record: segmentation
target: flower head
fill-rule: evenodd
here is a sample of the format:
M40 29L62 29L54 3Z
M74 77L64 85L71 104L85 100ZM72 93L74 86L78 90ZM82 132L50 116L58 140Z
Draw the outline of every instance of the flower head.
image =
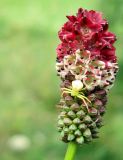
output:
M61 43L57 48L57 56L59 61L61 61L65 55L70 55L76 52L76 50L80 49L81 50L89 50L91 53L91 57L99 57L97 58L105 62L108 61L116 62L115 48L113 45L114 41L115 43L116 38L114 34L108 31L108 24L106 20L102 18L102 14L99 12L94 11L92 10L90 11L80 8L77 13L76 16L67 16L68 20L63 26L59 32L59 37L61 41Z

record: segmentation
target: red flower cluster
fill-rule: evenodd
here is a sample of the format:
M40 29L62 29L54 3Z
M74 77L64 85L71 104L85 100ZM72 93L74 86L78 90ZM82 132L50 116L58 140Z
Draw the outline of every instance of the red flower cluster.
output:
M100 60L104 61L105 62L109 61L112 62L116 62L115 49L115 48L113 45L113 44L116 40L116 38L114 34L108 31L108 24L106 20L102 18L102 14L98 12L92 10L90 11L85 10L81 8L80 8L76 16L67 16L68 20L59 32L59 37L62 42L58 45L57 50L57 57L60 62L66 54L67 55L74 54L76 50L80 49L81 50L88 50L91 52L91 56L95 58L96 57Z

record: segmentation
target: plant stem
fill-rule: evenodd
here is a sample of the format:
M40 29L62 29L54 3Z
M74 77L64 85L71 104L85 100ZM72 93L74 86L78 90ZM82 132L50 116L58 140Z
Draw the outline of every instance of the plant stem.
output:
M65 157L65 159L63 160L74 160L75 155L77 148L77 144L76 144L73 142L69 142L67 150Z

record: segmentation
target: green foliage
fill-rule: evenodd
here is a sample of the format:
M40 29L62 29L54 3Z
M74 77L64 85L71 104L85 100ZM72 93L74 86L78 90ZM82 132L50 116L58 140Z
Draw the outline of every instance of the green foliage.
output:
M122 151L123 145L123 124L122 126L123 116L122 102L123 92L123 78L122 74L123 66L122 46L123 40L123 23L122 19L123 15L123 0L106 0L108 1L101 0L96 0L92 1L88 0L84 1L80 0L77 1L73 0L69 1L63 0L34 0L19 0L21 1L13 0L1 0L0 3L0 76L0 160L62 160L64 156L66 145L58 140L58 133L56 129L57 112L55 106L60 97L59 92L59 78L57 78L55 68L55 60L56 54L55 49L58 43L57 31L65 21L65 15L68 14L75 13L79 7L82 7L90 9L95 9L104 12L105 17L108 17L111 30L117 34L118 40L116 44L118 57L120 66L120 70L114 87L111 91L109 97L109 101L107 107L108 109L105 118L105 125L101 130L100 139L88 145L79 148L77 159L98 160L106 160L110 159L115 160L123 160L123 155ZM17 134L24 134L30 139L31 145L29 149L24 152L14 152L8 145L8 140L12 136Z

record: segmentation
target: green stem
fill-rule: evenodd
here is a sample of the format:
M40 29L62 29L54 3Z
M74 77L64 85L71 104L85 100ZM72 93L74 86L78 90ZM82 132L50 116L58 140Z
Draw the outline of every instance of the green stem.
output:
M75 155L77 148L77 144L73 143L75 142L70 142L68 145L67 151L65 157L65 159L63 160L74 160Z

